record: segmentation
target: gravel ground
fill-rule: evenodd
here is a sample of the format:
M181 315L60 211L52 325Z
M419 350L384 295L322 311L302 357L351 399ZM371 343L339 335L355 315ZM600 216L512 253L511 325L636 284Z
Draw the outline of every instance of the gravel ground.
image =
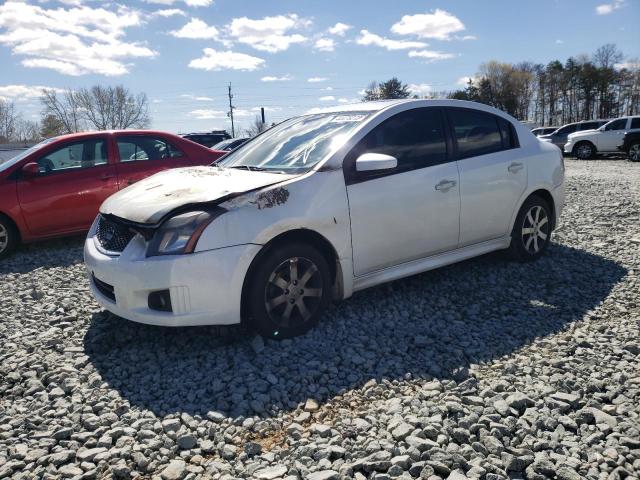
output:
M331 308L325 322L306 337L277 343L244 336L242 331L211 328L167 329L137 325L106 314L90 297L81 260L81 238L28 246L0 267L0 478L160 478L164 480L205 478L308 479L312 480L413 478L448 479L556 478L561 480L638 478L640 467L640 165L618 160L579 162L568 160L567 207L549 253L535 264L509 264L497 253L365 291Z

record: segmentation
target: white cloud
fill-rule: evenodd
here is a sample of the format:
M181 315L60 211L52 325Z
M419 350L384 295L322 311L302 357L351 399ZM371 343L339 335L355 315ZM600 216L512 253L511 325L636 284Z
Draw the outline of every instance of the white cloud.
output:
M395 23L391 28L391 32L402 35L414 35L420 38L431 38L441 40L449 40L452 34L465 30L464 24L455 16L441 9L437 9L431 13L410 15L404 15L399 22Z
M42 89L54 90L59 93L63 91L62 89L44 86L31 86L14 84L10 85L0 86L0 98L7 100L16 100L18 101L39 98L42 94Z
M333 87L329 86L325 88L322 90L328 91L332 91L333 89Z
M631 60L633 61L628 61L614 64L614 68L615 68L619 70L623 69L634 70L640 70L640 61L635 60L635 61Z
M153 98L152 103L155 104L163 103L163 100L161 99L154 99Z
M467 86L470 80L473 81L474 79L473 77L467 76L462 76L464 77L459 77L457 81L456 80L456 85L463 86Z
M226 113L228 112L223 111L208 109L197 109L189 112L189 115L197 119L203 120L206 119L219 119L226 118Z
M339 98L338 101L340 103L352 103L350 102L352 101L347 98Z
M292 77L288 74L279 77L277 76L265 76L261 78L262 83L263 82L277 82L288 81L292 80Z
M216 40L219 36L219 32L216 27L207 25L204 21L193 17L188 23L178 30L171 31L170 34L176 38L197 39L211 39Z
M310 21L299 17L295 14L289 14L262 18L258 20L245 17L237 18L233 19L227 29L229 34L239 42L249 45L258 50L274 53L286 50L293 44L305 42L307 38L301 34L295 33L290 34L289 31L307 27L310 25Z
M410 49L423 48L428 46L426 43L418 41L409 41L389 39L372 33L366 30L361 30L360 35L356 40L357 44L366 46L373 45L385 48L388 50L395 50Z
M334 101L335 99L335 97L330 95L328 96L324 96L319 98L320 101Z
M213 2L213 0L180 0L186 5L190 7L205 7L211 5ZM144 0L148 3L154 4L169 5L173 5L174 3L178 3L179 0Z
M408 56L412 58L420 58L425 59L429 63L440 60L448 59L453 58L456 56L455 54L436 51L428 50L423 50L415 51L409 51Z
M408 86L408 90L412 93L416 95L423 96L433 91L433 89L429 84L423 83L421 84L409 84Z
M564 41L560 39L556 39L555 42L555 44L561 45L559 44L564 44Z
M127 28L138 26L143 23L139 12L124 6L119 6L113 11L102 8L87 7L47 9L19 2L10 1L0 6L0 43L11 47L14 55L26 57L21 62L24 67L46 68L70 75L99 74L108 76L121 75L129 71L130 59L155 57L156 53L141 42L127 42L122 40Z
M596 13L599 15L607 15L620 8L624 5L624 0L613 0L613 2L608 4L601 4L596 7Z
M181 94L180 97L185 98L186 98L197 101L214 101L214 98L206 96L196 96L192 94Z
M328 80L328 78L324 77L312 77L307 79L307 82L312 83L317 83L324 82Z
M334 26L329 28L328 31L330 34L340 36L344 36L348 30L352 28L352 26L341 22L337 22Z
M315 49L319 51L324 51L331 52L335 50L335 42L333 39L327 38L321 38L315 41L314 48Z
M165 9L157 10L152 13L153 16L158 16L166 18L174 16L186 16L186 14L183 10L173 8L175 9Z
M189 63L189 67L197 69L201 69L211 71L225 70L227 69L252 71L262 67L266 63L263 59L246 54L230 51L217 51L211 48L204 48L202 57L194 59Z

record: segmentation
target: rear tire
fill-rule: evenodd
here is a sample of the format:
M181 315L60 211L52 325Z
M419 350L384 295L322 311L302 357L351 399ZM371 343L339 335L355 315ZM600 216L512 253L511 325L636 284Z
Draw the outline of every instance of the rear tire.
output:
M19 233L11 221L6 217L0 215L0 260L10 256L19 244Z
M578 143L573 150L574 155L579 159L583 160L587 160L591 159L595 156L596 150L594 146L590 142L584 141Z
M304 334L317 324L331 299L332 284L329 266L324 256L311 246L299 243L290 243L274 247L260 261L256 268L252 270L245 305L249 323L253 328L265 338L280 339L289 338Z
M551 211L547 202L542 198L534 194L526 200L522 206L516 218L511 235L511 242L508 252L509 256L514 260L521 262L526 262L538 259L547 250L551 237Z
M636 162L640 161L640 142L636 142L638 143L633 143L630 147L628 153L628 157L630 161Z

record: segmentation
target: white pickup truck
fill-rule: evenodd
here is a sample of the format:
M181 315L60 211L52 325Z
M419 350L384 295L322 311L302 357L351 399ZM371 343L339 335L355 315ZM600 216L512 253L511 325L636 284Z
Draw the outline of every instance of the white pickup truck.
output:
M640 130L640 116L629 116L614 119L597 129L574 133L569 135L567 142L564 146L564 152L568 154L572 154L581 159L588 159L592 158L597 154L619 154L618 146L622 144L625 133L632 130Z

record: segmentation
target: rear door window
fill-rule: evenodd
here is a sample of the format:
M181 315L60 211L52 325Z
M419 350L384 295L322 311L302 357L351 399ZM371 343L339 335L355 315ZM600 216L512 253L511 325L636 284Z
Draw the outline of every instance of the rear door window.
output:
M631 124L630 128L633 129L640 129L640 117L636 118L634 118L631 120Z
M158 160L183 157L183 152L173 146L164 139L159 137L143 136L124 136L116 138L121 162L126 162L144 160Z
M512 145L513 140L508 125L501 125L506 131L502 134L498 124L498 118L490 113L469 109L448 109L448 114L452 128L452 133L457 146L459 158L467 158L497 152L506 148L503 145L503 137L506 145Z

